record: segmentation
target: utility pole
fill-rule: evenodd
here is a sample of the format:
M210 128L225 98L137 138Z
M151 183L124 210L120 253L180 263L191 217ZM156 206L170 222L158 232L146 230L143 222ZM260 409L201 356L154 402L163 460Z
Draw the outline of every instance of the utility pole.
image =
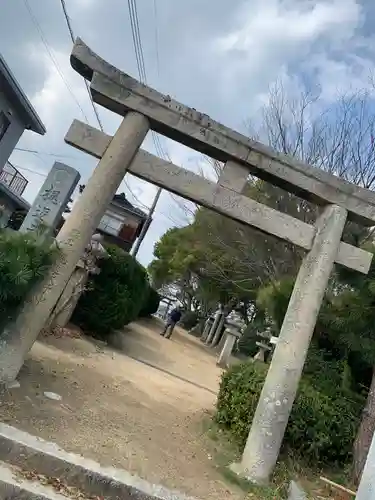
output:
M131 253L133 257L137 257L136 256L143 241L148 230L150 224L158 201L162 192L162 188L158 188L158 189L147 217L137 241Z

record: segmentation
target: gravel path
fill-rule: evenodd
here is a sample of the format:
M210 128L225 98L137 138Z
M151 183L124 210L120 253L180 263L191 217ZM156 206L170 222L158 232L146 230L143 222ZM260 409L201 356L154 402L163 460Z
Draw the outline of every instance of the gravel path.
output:
M131 326L118 341L129 356L94 343L84 338L53 338L35 344L19 378L21 387L12 389L1 395L0 419L23 430L55 442L68 451L78 452L105 465L121 467L146 479L203 499L243 498L243 493L224 481L212 461L212 444L204 435L201 424L204 414L214 407L221 371L215 366L215 357L195 339L179 331L170 341L158 336L158 324L142 323ZM60 402L45 397L46 390L63 396Z

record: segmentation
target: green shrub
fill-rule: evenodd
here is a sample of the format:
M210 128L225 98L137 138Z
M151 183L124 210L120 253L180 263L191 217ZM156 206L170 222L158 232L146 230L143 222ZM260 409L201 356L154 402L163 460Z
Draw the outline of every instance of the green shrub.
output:
M107 248L109 256L99 261L100 273L92 277L89 283L88 290L82 295L72 316L72 321L86 331L100 338L104 338L115 329L121 328L138 317L148 290L148 282L145 269L130 255L117 247L111 246Z
M271 283L262 288L259 289L257 297L257 306L266 313L271 317L275 324L277 331L280 331L293 289L294 285L294 279L289 277L276 282Z
M157 312L160 302L160 297L157 291L151 287L149 285L148 287L144 303L141 310L139 314L139 317L143 318L148 317Z
M183 314L181 319L179 323L181 327L187 330L189 330L194 327L197 323L199 319L199 316L197 312L193 311L188 311Z
M330 393L320 391L311 385L309 381L303 378L292 411L286 431L283 446L315 465L331 465L344 464L350 461L353 442L359 423L361 408L359 404L342 393L338 387L331 387ZM217 423L230 430L235 439L241 446L245 445L247 437L267 370L267 365L249 362L234 366L223 375L217 402L217 409L215 418Z
M9 230L0 230L0 324L3 325L7 322L12 319L15 313L35 283L44 276L53 261L55 252L51 250L49 245L33 234L23 234Z

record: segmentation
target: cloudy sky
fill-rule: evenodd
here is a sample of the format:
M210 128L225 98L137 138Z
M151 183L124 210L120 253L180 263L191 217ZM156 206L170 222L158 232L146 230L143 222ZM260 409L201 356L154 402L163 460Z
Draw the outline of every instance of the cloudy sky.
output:
M324 101L333 102L338 92L351 92L369 85L369 77L375 70L375 3L368 0L137 0L138 13L148 84L242 132L247 119L257 116L257 111L267 101L268 87L281 79L292 95L305 85L320 87ZM54 160L59 159L78 169L85 182L96 164L93 160L64 144L63 138L74 117L97 126L83 80L69 67L71 42L59 0L0 0L0 50L47 127L47 134L43 137L26 132L17 146L37 153L16 151L10 159L30 181L24 197L32 202ZM75 34L80 37L94 50L110 62L133 76L138 74L132 40L127 0L65 0ZM151 261L154 244L169 227L184 221L184 215L170 196L165 192L159 203L153 222L138 257L144 265ZM175 163L196 170L202 161L196 153L170 141L163 140L163 146ZM132 198L126 185L120 186L139 207L150 206L155 190L153 186L129 177L127 182L137 199ZM100 108L99 112L106 132L113 134L120 121L119 117ZM143 147L154 153L152 140L148 137Z

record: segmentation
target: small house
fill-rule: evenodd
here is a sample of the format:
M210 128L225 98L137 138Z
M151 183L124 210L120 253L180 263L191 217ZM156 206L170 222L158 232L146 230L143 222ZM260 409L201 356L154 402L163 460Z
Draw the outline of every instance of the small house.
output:
M129 252L147 220L147 215L141 210L133 206L126 198L124 193L116 194L107 208L105 213L101 220L97 229L99 233L103 234L104 240L108 243L115 244L124 250Z
M25 130L30 130L41 135L45 134L46 130L41 120L23 91L0 53L0 226L6 225L13 212L21 211L27 211L31 206L21 197L27 185L27 179L9 162L9 158L20 138Z

